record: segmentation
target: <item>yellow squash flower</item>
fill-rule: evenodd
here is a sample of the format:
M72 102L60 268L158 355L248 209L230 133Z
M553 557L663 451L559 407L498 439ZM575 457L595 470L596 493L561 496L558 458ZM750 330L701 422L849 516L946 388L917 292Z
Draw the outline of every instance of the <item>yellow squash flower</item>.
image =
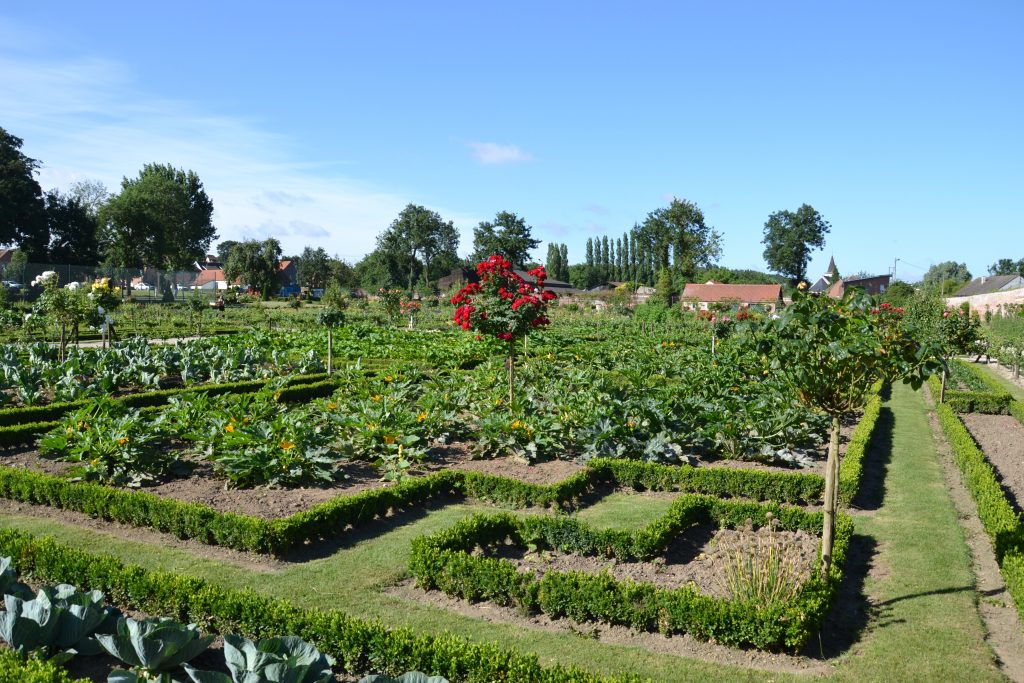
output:
M396 437L388 435L385 435L383 438L385 443L391 445L389 444L394 444L396 441Z
M290 450L296 447L296 444L287 440L283 440L280 445L282 450Z
M426 412L422 412L417 416L417 420L420 424L421 423L426 420L427 416Z
M225 427L225 432L231 433L235 431L235 429L233 425L229 424Z

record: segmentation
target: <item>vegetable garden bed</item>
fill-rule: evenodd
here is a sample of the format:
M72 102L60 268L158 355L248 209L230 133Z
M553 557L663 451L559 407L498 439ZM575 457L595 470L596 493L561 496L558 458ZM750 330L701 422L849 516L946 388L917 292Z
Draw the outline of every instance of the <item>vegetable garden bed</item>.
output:
M551 551L590 558L607 557L626 564L647 561L659 555L686 530L706 523L736 529L750 519L755 528L778 524L779 530L821 533L822 515L775 505L729 502L706 496L680 496L664 516L639 531L597 530L574 519L545 516L477 515L439 533L414 540L410 568L420 588L435 589L472 601L483 600L558 617L625 625L644 631L659 631L667 635L687 633L699 639L771 650L798 649L816 632L841 577L853 525L848 516L839 518L832 571L827 579L821 578L817 560L783 598L763 600L760 604L733 596L722 598L702 594L691 583L667 589L650 583L621 580L610 573L550 570L545 572L521 571L513 562L494 556L503 552ZM787 551L773 546L774 561L764 554L766 570Z

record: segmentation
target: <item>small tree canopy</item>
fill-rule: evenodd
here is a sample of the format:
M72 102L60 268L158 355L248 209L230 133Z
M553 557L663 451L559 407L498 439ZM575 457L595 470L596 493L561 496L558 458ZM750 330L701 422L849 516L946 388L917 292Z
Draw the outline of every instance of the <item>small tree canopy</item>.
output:
M239 243L232 248L224 268L225 278L230 282L240 278L243 284L247 284L260 292L264 300L271 298L278 290L280 286L279 264L282 251L280 244L276 239L269 238L263 241L250 240Z

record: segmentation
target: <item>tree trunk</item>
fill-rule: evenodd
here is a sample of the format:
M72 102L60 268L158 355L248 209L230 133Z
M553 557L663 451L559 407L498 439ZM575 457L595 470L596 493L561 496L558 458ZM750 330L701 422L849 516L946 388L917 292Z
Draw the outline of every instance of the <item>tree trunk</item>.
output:
M834 537L836 506L838 495L838 460L840 421L838 416L833 416L830 437L830 442L826 467L824 502L824 512L822 542L822 566L823 578L827 579L831 566Z
M943 367L941 377L941 385L940 392L939 403L944 403L944 398L946 389L947 377L947 366L945 361L943 361Z
M63 363L65 359L66 339L66 327L64 323L61 323L60 332L60 338L59 342L60 346L59 353L59 360Z
M328 327L328 337L327 360L327 372L329 376L332 375L333 369L333 331L331 327Z

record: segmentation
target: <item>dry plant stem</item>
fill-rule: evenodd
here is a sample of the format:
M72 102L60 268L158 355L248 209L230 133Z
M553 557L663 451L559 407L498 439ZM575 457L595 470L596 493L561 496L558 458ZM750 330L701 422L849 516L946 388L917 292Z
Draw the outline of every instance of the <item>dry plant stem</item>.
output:
M514 342L510 341L509 344L509 354L507 362L508 368L508 401L510 413L514 412L513 402L514 394L514 369L515 355Z
M328 338L327 361L327 372L330 376L333 372L333 333L332 328L328 325Z
M822 540L822 566L823 576L827 577L830 572L834 539L835 517L837 496L838 462L838 456L840 421L838 416L832 416L832 423L828 456L826 467L826 476L824 498L824 514Z

